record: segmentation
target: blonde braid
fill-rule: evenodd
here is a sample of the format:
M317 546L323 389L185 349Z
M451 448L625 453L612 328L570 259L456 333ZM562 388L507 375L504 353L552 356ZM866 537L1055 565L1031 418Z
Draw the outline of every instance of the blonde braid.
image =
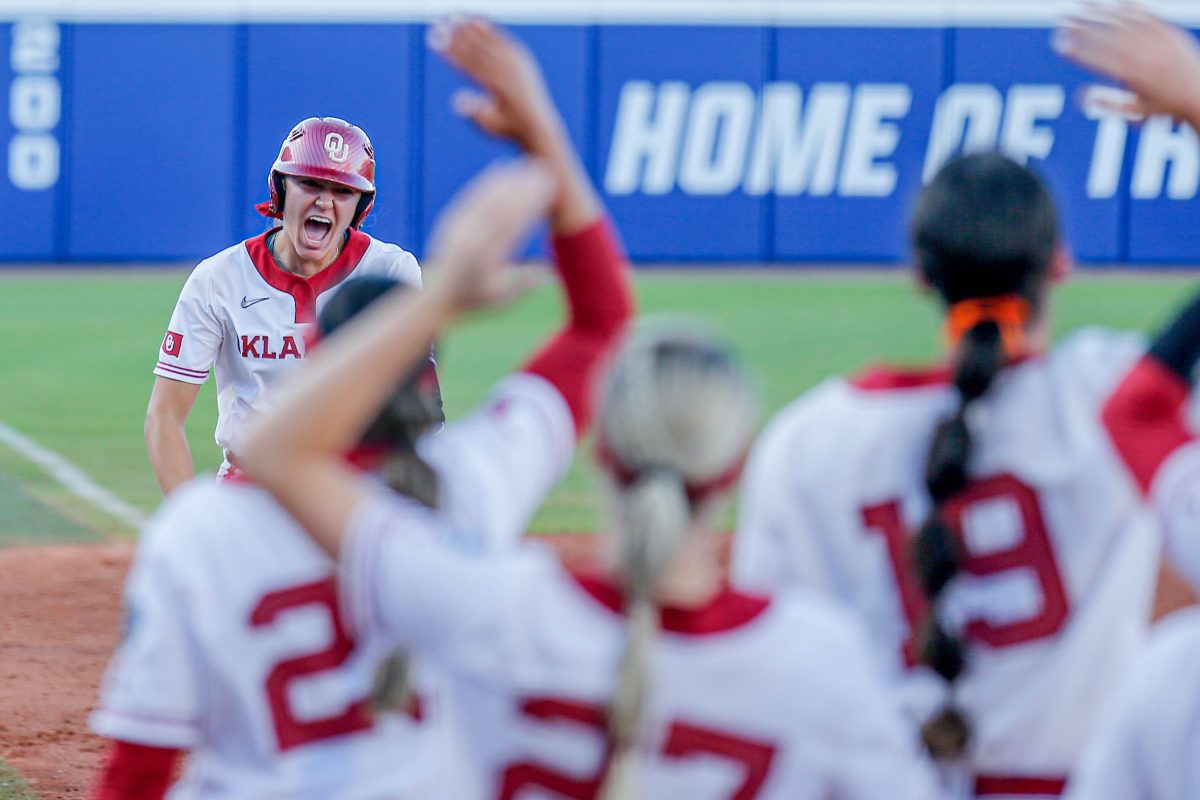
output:
M641 728L645 698L651 689L646 660L661 627L656 587L675 558L699 511L689 498L689 485L701 485L728 471L744 453L757 417L757 401L748 379L730 353L710 335L700 330L675 328L633 336L614 361L600 399L600 436L614 462L632 476L614 495L615 521L619 536L617 565L626 596L627 637L615 690L608 711L608 728L613 750L599 798L603 800L634 800L637 796L637 743Z

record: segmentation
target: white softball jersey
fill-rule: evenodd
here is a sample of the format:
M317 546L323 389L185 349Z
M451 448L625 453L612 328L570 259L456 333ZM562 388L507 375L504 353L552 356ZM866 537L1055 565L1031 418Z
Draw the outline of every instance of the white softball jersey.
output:
M420 669L421 721L397 713L371 716L365 706L380 661L395 651L394 644L345 618L338 604L335 565L264 491L251 484L197 478L166 500L142 535L126 589L127 620L124 638L107 672L91 726L101 735L134 743L191 750L184 777L173 787L169 798L434 798L446 744L440 740L437 677ZM435 516L442 545L481 550L504 547L517 539L545 494L566 470L575 447L574 427L568 406L556 389L540 377L519 373L504 380L482 409L418 444L438 473L441 505ZM427 532L419 526L403 535L419 537ZM466 584L445 589L472 591Z
M958 700L973 725L973 740L966 763L946 772L958 794L970 797L1051 797L1059 794L1107 700L1117 690L1147 636L1161 547L1160 532L1100 423L1099 412L1107 396L1145 348L1140 338L1089 327L1070 336L1050 352L1008 366L968 416L974 436L970 488L947 503L943 511L960 532L965 565L943 599L944 619L967 636L968 671L958 680ZM952 413L959 401L946 368L915 372L875 369L855 380L831 379L792 403L771 422L753 451L744 480L732 564L735 583L748 587L807 586L847 603L865 618L877 656L888 668L915 719L924 719L945 702L945 683L925 668L915 668L914 628L929 606L908 564L910 540L932 509L923 476L935 425Z
M422 654L451 678L450 708L458 732L455 778L436 797L517 800L595 797L608 757L604 710L613 693L627 631L619 594L608 582L568 574L551 551L534 544L488 559L472 559L436 543L437 518L413 502L383 495L367 500L356 513L343 546L343 607L352 626ZM640 742L639 796L656 800L869 798L936 798L935 772L922 758L915 733L886 694L863 635L849 615L818 595L799 590L771 598L724 592L708 606L697 610L664 609L661 634L648 651L649 682ZM408 534L415 528L429 531L424 538Z
M1106 717L1073 778L1067 795L1068 800L1189 800L1200 796L1200 678L1200 609L1192 608L1173 613L1156 627L1149 649L1138 662L1118 699Z
M267 407L264 390L305 356L305 334L336 287L347 278L371 275L387 276L413 286L421 286L421 270L414 256L396 245L379 241L358 230L349 230L349 238L340 256L330 266L308 279L281 270L266 245L271 231L237 244L199 263L184 285L159 350L155 376L201 385L215 369L218 398L218 421L214 438L225 454L236 450L248 416Z

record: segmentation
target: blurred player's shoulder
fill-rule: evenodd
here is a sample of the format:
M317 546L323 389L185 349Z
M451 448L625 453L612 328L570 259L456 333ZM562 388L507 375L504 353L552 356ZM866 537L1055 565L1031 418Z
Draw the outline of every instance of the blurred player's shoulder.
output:
M1077 329L1065 336L1052 348L1048 359L1052 370L1057 374L1075 383L1090 394L1106 396L1126 372L1145 351L1147 346L1145 337L1140 333L1116 330L1092 325Z
M192 269L187 282L193 284L201 281L210 284L216 284L231 273L240 273L249 268L253 269L253 263L246 249L246 242L240 242L203 259Z
M876 367L852 377L839 376L827 379L793 401L775 416L764 430L755 448L757 460L791 463L799 475L815 468L819 473L822 454L840 461L854 460L853 454L865 454L880 443L889 443L896 428L913 428L949 411L953 393L942 369L910 370Z
M770 703L777 706L786 696L797 719L807 718L807 725L834 718L847 711L846 704L860 701L856 694L866 687L883 688L883 677L870 646L868 634L859 616L830 596L797 585L771 595L769 608L745 630L743 637L753 636L756 628L764 657L755 660L756 679L765 687L805 686L804 697L790 697L787 691L770 692Z
M798 649L800 656L814 663L827 663L847 655L857 656L865 653L866 632L858 615L831 596L802 586L792 586L776 593L772 598L772 615L763 621L795 631L804 631L804 636L794 637L792 647Z
M378 239L360 231L360 233L368 238L368 249L380 254L399 258L416 260L413 254L397 244Z
M283 533L294 528L295 524L263 489L249 483L218 480L210 474L198 476L172 492L153 515L139 537L139 557L174 560L184 564L197 562L220 552L245 551L248 536L267 547ZM290 536L300 542L307 542L302 538Z
M363 265L372 271L378 270L406 283L421 286L421 271L418 261L414 255L399 245L374 238L367 234L358 232L367 238L368 244L362 260Z

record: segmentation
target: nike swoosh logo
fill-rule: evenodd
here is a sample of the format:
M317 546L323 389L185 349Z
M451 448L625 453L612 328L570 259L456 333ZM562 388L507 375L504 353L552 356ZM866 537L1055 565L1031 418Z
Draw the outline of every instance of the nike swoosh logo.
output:
M255 299L251 300L244 296L241 302L241 307L244 309L248 308L256 304L270 299L269 296Z

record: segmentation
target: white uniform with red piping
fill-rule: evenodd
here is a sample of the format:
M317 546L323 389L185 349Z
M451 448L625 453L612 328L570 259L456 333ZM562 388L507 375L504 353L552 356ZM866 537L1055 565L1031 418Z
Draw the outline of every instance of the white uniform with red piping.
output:
M471 559L435 543L436 518L412 502L381 496L365 501L356 514L343 549L343 603L350 625L419 652L451 676L450 708L462 733L455 788L437 795L446 798L595 798L609 756L604 711L614 691L627 632L620 595L609 582L567 573L552 553L533 545L492 560ZM885 692L862 632L846 612L814 594L797 591L770 598L725 591L704 608L663 610L661 634L648 650L649 681L639 747L638 796L663 800L814 800L831 797L901 800L938 797L933 770L923 759L915 736Z
M263 391L304 357L306 332L335 287L350 277L385 276L419 288L422 274L415 256L396 245L380 241L352 228L342 253L330 266L308 279L281 270L265 244L270 231L234 246L200 262L191 274L181 292L158 355L154 375L188 383L202 384L215 367L218 398L218 421L214 438L225 454L236 451L247 418L269 406Z
M395 713L372 717L365 708L380 660L396 650L393 643L346 618L338 607L334 565L265 491L248 483L197 478L170 496L143 534L126 589L127 620L124 639L108 671L91 726L102 735L125 742L191 751L186 771L169 798L422 798L440 796L447 743L436 677L420 672L420 721ZM574 450L575 431L568 405L555 387L541 377L522 372L506 379L481 411L418 443L421 452L439 475L440 508L436 514L442 545L477 551L504 549L517 539L547 491L564 474ZM445 591L471 593L473 585L444 586ZM418 528L399 535L421 536Z
M1040 797L1059 795L1106 702L1121 684L1148 631L1162 538L1099 420L1102 403L1145 346L1138 337L1091 328L1073 334L1048 353L1008 366L968 417L976 436L969 465L973 483L944 507L966 553L963 571L947 591L945 618L966 635L968 668L958 683L958 699L973 727L973 743L956 781L963 796ZM747 465L733 557L734 582L751 587L803 585L840 599L858 611L869 625L878 661L886 665L915 716L924 719L945 701L944 683L915 664L914 627L929 607L908 563L911 538L932 508L923 473L934 429L959 403L947 369L918 372L875 370L856 380L831 379L791 404L766 428Z
M99 798L162 797L181 751L192 750L188 771L171 798L310 798L446 797L442 790L461 768L448 754L449 743L435 732L440 701L434 684L429 717L416 727L399 716L370 723L361 708L380 658L394 650L394 644L345 619L336 600L333 565L265 493L243 483L197 480L171 495L142 536L126 594L130 615L125 638L109 671L92 727L114 740L97 788ZM439 544L477 550L501 549L518 535L548 489L566 469L578 435L591 425L591 383L632 314L633 301L623 254L606 219L599 219L584 229L551 240L568 307L567 320L476 415L418 443L418 449L439 475L438 512L432 512ZM442 589L460 593L474 590L466 584ZM420 525L405 535L422 536Z

